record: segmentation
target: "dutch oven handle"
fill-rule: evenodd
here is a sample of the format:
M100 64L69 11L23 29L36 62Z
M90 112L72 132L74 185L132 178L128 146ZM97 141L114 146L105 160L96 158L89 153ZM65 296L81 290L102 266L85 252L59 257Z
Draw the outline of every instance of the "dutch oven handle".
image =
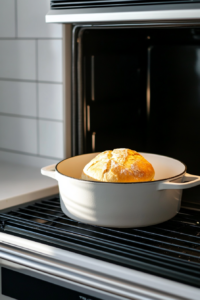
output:
M189 182L177 183L168 181L162 182L158 185L158 190L171 189L185 189L197 186L198 185L200 185L200 176L195 175L191 175L187 173L184 176L184 181L188 181Z
M56 164L52 164L54 165L50 165L41 169L41 174L52 178L54 179L58 179L56 177L56 173L55 168Z

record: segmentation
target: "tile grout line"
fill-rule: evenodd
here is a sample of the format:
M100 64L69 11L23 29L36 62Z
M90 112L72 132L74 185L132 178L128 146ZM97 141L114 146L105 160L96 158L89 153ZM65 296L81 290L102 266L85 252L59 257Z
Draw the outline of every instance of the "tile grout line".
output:
M59 160L62 158L47 156L34 154L26 152L15 150L8 149L6 148L1 148L0 146L0 152L7 152L15 154L27 155L32 157L39 158L52 159Z
M47 38L43 37L45 38L31 37L21 37L15 36L17 37L12 38L14 37L0 37L0 40L3 40L1 41L6 40L28 40L33 41L37 39L38 40L61 40L62 42L62 38ZM18 25L15 29L15 34L18 34ZM17 20L15 23L15 27L16 25ZM17 9L16 10L17 12Z
M22 82L26 83L27 82L31 83L35 83L39 82L37 83L50 84L64 84L61 82L57 82L53 81L55 82L47 81L42 81L34 80L22 79L6 78L0 77L0 81L11 81L18 82Z
M21 115L9 113L0 112L1 115L4 116L18 118L25 119L40 120L54 122L63 123L63 120L53 119L38 117L25 115Z
M17 12L18 14L17 7L17 0L15 0L15 37L17 40L18 32L18 17Z

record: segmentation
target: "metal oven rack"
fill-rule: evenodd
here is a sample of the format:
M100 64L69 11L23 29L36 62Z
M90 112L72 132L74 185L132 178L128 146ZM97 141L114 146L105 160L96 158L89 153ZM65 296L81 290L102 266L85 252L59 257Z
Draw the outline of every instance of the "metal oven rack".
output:
M32 240L92 257L102 260L166 278L200 288L200 282L199 278L200 270L200 216L198 211L182 207L176 217L164 223L150 227L133 229L117 229L94 226L81 223L71 219L64 215L60 208L59 195L55 195L38 201L15 208L0 214L0 230L5 233L26 238Z

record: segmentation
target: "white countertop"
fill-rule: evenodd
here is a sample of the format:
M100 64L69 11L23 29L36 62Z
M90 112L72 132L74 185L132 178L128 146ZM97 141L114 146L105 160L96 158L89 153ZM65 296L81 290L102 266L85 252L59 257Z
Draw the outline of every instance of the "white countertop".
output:
M58 193L57 181L47 177L43 176L40 172L40 168L36 167L20 165L6 162L0 162L0 209L5 209L5 208L17 205L48 196Z

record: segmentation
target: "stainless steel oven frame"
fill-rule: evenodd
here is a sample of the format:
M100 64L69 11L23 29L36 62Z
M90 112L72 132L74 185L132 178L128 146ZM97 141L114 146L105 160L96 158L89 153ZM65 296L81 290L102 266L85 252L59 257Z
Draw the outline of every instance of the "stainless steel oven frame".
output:
M142 5L131 6L109 7L104 7L84 8L72 9L50 10L46 16L46 23L59 23L82 24L88 24L115 23L129 23L134 21L137 22L164 22L168 21L174 22L174 20L180 21L180 22L184 20L189 21L194 21L199 19L200 9L200 3L191 3L172 4Z
M4 267L18 272L27 275L68 288L72 290L80 292L80 299L82 299L81 293L89 295L85 300L89 300L91 296L104 300L121 299L154 300L191 299L198 300L200 295L200 289L149 274L119 266L72 252L63 250L58 248L3 233L0 233L0 268ZM1 290L0 285L0 299L4 300Z

